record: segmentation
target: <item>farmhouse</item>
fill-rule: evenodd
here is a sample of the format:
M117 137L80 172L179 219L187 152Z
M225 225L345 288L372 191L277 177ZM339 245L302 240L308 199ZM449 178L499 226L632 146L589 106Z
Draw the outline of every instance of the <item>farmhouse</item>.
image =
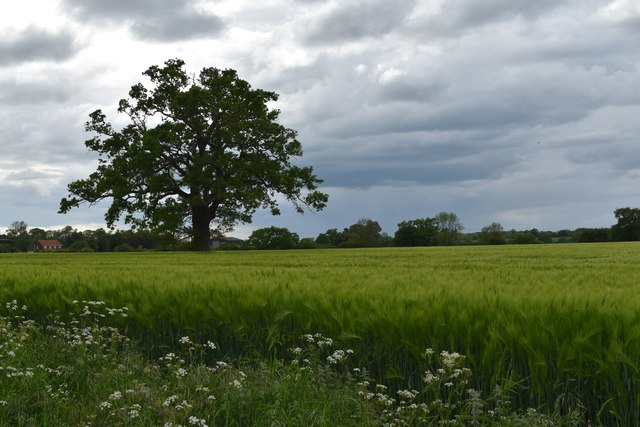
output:
M34 245L34 251L38 252L39 251L55 251L63 249L62 243L58 240L37 240Z

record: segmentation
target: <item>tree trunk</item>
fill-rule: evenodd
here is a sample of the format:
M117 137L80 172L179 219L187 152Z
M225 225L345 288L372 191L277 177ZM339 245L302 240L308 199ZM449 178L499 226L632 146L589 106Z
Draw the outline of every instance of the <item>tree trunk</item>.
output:
M206 251L210 250L210 219L206 207L197 206L192 208L192 237L194 249L198 251Z

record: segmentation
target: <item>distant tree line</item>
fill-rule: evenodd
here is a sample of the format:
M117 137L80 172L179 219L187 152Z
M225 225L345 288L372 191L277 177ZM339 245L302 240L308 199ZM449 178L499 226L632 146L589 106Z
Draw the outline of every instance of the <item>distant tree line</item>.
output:
M364 218L341 231L335 228L330 229L314 238L299 239L298 235L283 227L270 227L256 230L244 244L235 244L223 245L221 249L248 249L341 248L433 246L471 245L532 244L628 241L640 241L640 208L621 208L615 210L616 224L609 228L579 228L574 230L544 231L534 228L530 230L504 230L501 224L494 222L482 228L480 232L463 233L464 226L458 216L452 212L440 212L436 216L411 220L406 220L399 223L393 236L384 233L378 222L372 219Z
M177 244L170 242L165 238L147 230L127 230L111 232L103 229L79 231L71 226L67 226L56 230L46 230L39 228L28 229L28 225L23 221L16 221L9 226L6 234L0 234L0 253L13 252L25 252L33 250L35 243L39 240L57 240L62 243L64 250L78 252L101 252L170 249L177 248Z
M364 217L341 231L334 227L315 237L300 238L298 234L285 227L266 227L255 230L246 241L226 242L222 238L219 248L223 250L252 249L264 250L283 249L346 248L475 245L527 244L632 241L640 241L640 208L617 208L614 213L618 223L609 228L579 228L574 230L542 231L534 228L530 230L505 230L497 221L485 226L479 232L463 233L464 225L454 212L440 212L436 216L403 221L399 223L393 237L384 232L377 221ZM102 252L144 250L184 250L192 248L190 241L184 241L172 235L165 235L146 230L107 231L103 229L79 231L68 225L59 230L30 229L24 221L15 221L4 235L0 233L0 252L24 252L32 250L37 240L48 239L59 240L66 251Z

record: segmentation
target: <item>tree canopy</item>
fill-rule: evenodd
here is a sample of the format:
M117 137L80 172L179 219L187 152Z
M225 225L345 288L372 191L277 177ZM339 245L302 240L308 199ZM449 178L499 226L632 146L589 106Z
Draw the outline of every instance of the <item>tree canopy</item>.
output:
M612 227L612 234L613 240L626 241L635 241L640 240L640 208L634 208L627 207L623 208L619 208L614 211L614 215L618 222Z
M394 236L394 242L396 246L430 246L436 244L436 237L438 230L435 224L435 218L424 218L422 219L408 220L400 222Z
M482 228L479 236L479 240L481 244L490 245L496 245L505 244L506 242L502 225L494 221L493 223Z
M258 249L291 249L295 248L300 240L298 234L291 232L285 227L276 227L272 226L253 231L247 242L250 247Z
M269 108L268 103L279 99L276 93L252 88L248 82L239 78L236 71L205 67L196 77L186 73L182 59L166 60L164 67L152 66L142 74L149 78L153 86L150 90L140 83L131 87L129 98L120 100L118 111L127 115L131 123L120 130L115 130L101 110L94 111L86 125L86 131L97 134L84 144L99 155L99 166L88 178L71 182L68 186L69 196L61 200L59 212L64 213L86 201L91 205L105 199L112 199L105 216L108 225L112 226L123 217L126 224L136 227L190 235L197 250L208 250L210 243L212 221L218 231L227 231L240 222L251 222L252 215L259 208L270 209L273 214L279 214L278 194L292 203L301 214L305 207L317 210L323 209L329 197L316 187L323 181L314 175L311 167L300 167L292 164L292 158L302 156L302 149L296 132L278 123L279 110Z
M455 245L458 239L458 235L465 228L456 213L452 212L439 212L434 218L434 223L438 231L436 238L439 245Z

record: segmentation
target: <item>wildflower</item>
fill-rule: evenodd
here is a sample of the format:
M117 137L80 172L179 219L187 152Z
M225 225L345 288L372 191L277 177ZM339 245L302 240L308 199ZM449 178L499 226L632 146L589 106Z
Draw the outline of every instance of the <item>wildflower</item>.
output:
M204 427L208 427L204 419L200 419L194 416L190 416L188 420L189 422L189 424Z
M325 346L332 346L333 344L333 340L330 338L325 338L322 340L318 340L316 344L318 345L318 347L322 348Z
M291 350L294 355L298 355L302 353L302 349L300 347L296 347Z
M187 408L191 408L192 406L185 400L183 400L183 401L175 406L176 411L177 410L181 410Z
M442 351L441 354L443 366L444 365L452 370L454 368L466 357L456 352L450 353L446 351Z
M210 349L215 350L217 348L216 344L210 341L207 341L207 344L206 344Z
M436 374L435 376L431 371L426 371L424 376L423 379L426 384L430 384L434 382L439 380L439 378Z
M239 380L235 380L232 382L228 384L231 385L238 389L240 389L242 388L242 384Z
M409 400L409 401L414 399L418 394L418 392L414 390L398 390L397 393L402 399Z
M187 376L188 373L186 369L182 368L178 368L176 372L175 373L176 377L178 378Z
M115 391L109 396L109 400L118 400L122 398L122 393L119 391Z
M165 407L165 408L170 406L177 400L177 396L175 395L171 395L173 396L169 396L163 403L163 407Z
M191 344L191 341L189 337L187 336L180 338L179 342L182 344Z
M342 350L336 350L333 354L327 357L327 361L332 364L336 364L345 358L345 352Z
M99 404L99 408L100 410L104 410L111 409L112 406L110 402L106 401L104 401Z

